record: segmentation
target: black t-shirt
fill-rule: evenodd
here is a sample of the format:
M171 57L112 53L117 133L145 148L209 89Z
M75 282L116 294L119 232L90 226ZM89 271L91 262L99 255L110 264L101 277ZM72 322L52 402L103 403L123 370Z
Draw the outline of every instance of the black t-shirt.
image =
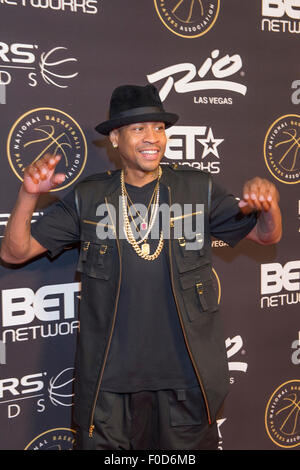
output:
M186 349L171 288L166 251L167 243L157 259L150 262L139 257L126 240L123 245L122 281L115 329L101 388L106 391L125 392L133 392L141 390L156 390L170 388L189 388L197 385L197 380ZM32 236L42 245L47 248L51 256L55 256L66 246L79 241L80 237L78 216L75 208L74 191L54 205L49 212L32 226ZM220 239L233 246L250 232L256 222L256 213L244 217L239 210L237 200L218 185L213 182L210 222L210 231L213 236ZM139 202L147 206L154 188L155 181L141 188L127 185L127 190L134 203ZM167 202L166 188L161 185L160 194L160 203ZM155 251L158 241L148 239L151 254Z
M106 391L124 393L146 390L154 390L188 388L198 385L194 370L188 355L180 325L170 281L169 268L166 254L167 250L166 240L163 250L155 260L149 261L138 256L131 245L127 242L123 245L122 280L116 323L106 367L104 374L101 388ZM126 188L135 207L137 202L147 207L155 188L156 180L140 188L127 184ZM167 189L161 186L160 193L160 203L168 203ZM149 238L150 254L154 253L158 244L158 240ZM138 216L135 221L138 225ZM141 230L142 236L145 232Z

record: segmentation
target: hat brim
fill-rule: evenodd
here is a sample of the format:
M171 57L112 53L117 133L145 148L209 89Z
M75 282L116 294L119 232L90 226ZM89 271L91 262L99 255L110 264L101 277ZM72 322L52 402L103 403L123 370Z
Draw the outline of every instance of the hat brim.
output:
M116 129L126 125L142 122L164 122L167 129L168 128L175 124L178 120L179 116L173 113L162 112L160 113L151 113L125 117L108 120L96 126L95 130L101 134L107 135L114 129Z

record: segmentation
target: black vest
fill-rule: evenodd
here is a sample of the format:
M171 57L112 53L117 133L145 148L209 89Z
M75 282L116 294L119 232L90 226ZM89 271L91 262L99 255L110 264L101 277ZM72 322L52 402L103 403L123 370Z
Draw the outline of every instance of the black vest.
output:
M209 224L211 181L210 175L201 171L180 169L164 165L160 183L168 188L169 205L183 208L182 212L175 211L168 223L170 230L167 244L171 283L178 314L188 353L194 367L204 398L209 422L213 423L228 391L229 381L225 344L219 317L217 293L214 287L211 260L211 242ZM128 242L122 238L122 222L119 208L120 186L120 170L91 176L77 185L75 192L76 205L81 229L81 246L78 267L78 271L82 273L82 285L80 315L80 329L79 342L76 359L75 406L74 420L77 424L92 434L94 413L115 324L122 276L122 245ZM186 224L188 230L182 230L183 220L187 222L192 220L192 224ZM199 232L199 224L194 223L202 217Z

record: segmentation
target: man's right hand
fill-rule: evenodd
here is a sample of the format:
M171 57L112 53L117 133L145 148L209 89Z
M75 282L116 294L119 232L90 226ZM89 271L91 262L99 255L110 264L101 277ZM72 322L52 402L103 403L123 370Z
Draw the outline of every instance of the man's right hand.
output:
M25 168L23 183L23 188L27 193L32 194L37 194L49 192L49 191L65 181L65 174L61 173L54 174L55 169L61 158L61 156L55 156L47 154L36 162L31 164Z
M62 156L55 156L47 154L36 162L31 164L25 169L23 183L20 189L17 200L7 224L4 237L2 241L0 253L1 259L7 263L21 264L48 250L31 236L31 218L40 194L48 192L60 184L65 180L65 175L61 173L54 173L56 167Z

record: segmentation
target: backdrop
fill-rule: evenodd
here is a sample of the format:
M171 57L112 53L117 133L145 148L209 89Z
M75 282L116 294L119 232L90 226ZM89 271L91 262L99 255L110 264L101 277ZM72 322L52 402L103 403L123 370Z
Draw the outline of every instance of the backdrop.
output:
M164 161L207 170L222 184L237 196L241 195L243 182L257 174L274 182L280 193L284 232L279 245L263 247L245 240L233 249L218 241L213 242L215 283L223 315L231 388L219 425L219 449L300 449L300 344L299 340L300 266L299 253L300 207L299 187L300 175L300 83L299 58L300 0L126 0L0 0L0 227L2 236L21 184L24 167L47 152L64 152L58 170L66 171L67 179L63 185L41 200L34 214L33 223L46 211L50 202L65 195L75 183L92 173L114 168L118 165L115 154L93 127L106 119L111 91L120 84L155 84L159 90L166 110L180 114L180 120L168 131L169 141ZM72 426L73 370L80 298L80 280L75 273L77 252L72 248L51 262L46 255L23 266L13 267L1 265L0 385L1 449L71 449L74 441Z

